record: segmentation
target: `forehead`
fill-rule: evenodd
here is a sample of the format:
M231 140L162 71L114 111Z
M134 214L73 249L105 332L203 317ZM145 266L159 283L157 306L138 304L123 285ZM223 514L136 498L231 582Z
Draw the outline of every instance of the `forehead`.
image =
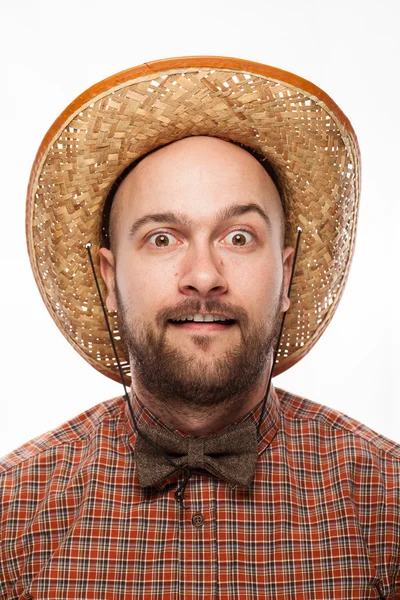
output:
M128 175L122 183L115 197L113 211L118 217L119 222L134 218L140 218L149 213L171 211L187 214L194 223L211 221L224 209L233 204L256 203L269 212L272 221L275 219L279 228L283 219L281 203L278 192L270 177L258 161L245 150L233 144L216 138L202 137L191 137L179 141L158 150L144 158Z

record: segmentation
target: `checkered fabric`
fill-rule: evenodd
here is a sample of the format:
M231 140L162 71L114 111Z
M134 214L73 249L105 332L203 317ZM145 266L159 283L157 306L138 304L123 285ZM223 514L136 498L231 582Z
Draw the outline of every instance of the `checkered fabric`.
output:
M235 487L206 474L191 477L185 491L185 509L173 499L177 480L158 488L141 488L135 469L135 435L122 397L102 403L55 430L32 441L0 461L0 599L160 599L258 599L287 600L400 598L400 447L342 414L277 389L271 396L260 432L258 461L254 480L249 488ZM158 427L163 426L146 411L136 406L137 417ZM245 418L257 419L259 408Z

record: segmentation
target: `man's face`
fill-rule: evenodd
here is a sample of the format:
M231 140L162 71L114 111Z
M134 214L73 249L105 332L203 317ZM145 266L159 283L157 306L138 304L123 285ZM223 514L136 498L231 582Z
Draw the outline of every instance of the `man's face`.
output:
M282 211L278 192L264 169L250 154L234 145L214 138L191 137L172 144L145 158L124 180L114 201L111 232L112 251L101 249L101 269L108 288L107 307L118 312L123 338L129 350L134 380L139 380L146 390L164 399L171 397L213 405L248 392L263 380L283 310L289 308L286 293L293 251L282 247Z

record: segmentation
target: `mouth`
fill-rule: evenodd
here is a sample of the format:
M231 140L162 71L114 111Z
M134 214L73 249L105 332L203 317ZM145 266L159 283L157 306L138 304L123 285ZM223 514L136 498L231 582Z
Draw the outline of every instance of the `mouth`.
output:
M224 315L212 314L204 314L196 313L198 314L184 315L175 319L169 319L168 323L179 328L199 330L200 331L205 330L209 331L214 330L219 330L231 327L236 323L236 319L231 319Z

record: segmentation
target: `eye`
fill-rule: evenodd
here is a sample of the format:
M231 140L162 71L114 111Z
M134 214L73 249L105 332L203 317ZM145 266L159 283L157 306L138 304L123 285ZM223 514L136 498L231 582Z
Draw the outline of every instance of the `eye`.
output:
M253 241L253 235L247 231L243 230L235 230L237 231L230 232L225 238L228 244L232 244L232 245L237 247L244 246L249 243Z
M166 247L172 244L177 241L175 237L171 233L161 232L159 233L154 234L149 238L149 242L154 245L161 248Z

